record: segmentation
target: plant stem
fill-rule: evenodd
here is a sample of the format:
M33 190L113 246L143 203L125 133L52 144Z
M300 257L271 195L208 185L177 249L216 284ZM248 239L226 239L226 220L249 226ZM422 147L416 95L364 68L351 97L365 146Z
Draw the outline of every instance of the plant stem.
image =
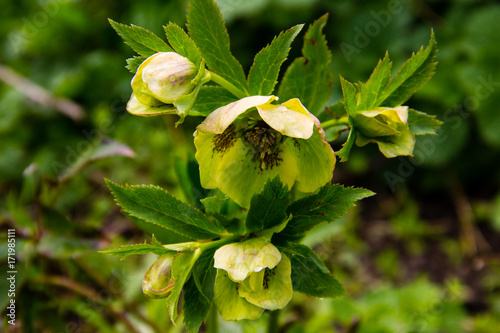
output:
M210 308L206 323L206 332L209 333L218 333L218 319L216 307L214 303L213 302Z
M224 88L240 99L248 96L248 92L244 92L239 89L225 79L218 75L212 72L210 72L211 78L211 80L218 84L222 87Z
M324 131L325 130L334 126L343 125L350 126L347 115L337 119L331 119L322 123L321 125Z
M269 318L268 322L267 333L275 333L279 331L278 318L279 318L280 310L276 310L271 312Z

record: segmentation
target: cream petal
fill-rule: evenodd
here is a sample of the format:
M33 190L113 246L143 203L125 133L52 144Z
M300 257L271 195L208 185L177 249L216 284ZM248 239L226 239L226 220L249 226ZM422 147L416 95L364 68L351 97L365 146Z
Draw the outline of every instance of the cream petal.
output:
M226 105L217 109L210 114L196 129L199 131L216 134L222 134L228 126L241 114L253 107L256 107L277 100L277 97L273 96L249 96L241 99L235 102Z
M135 94L132 94L130 99L126 106L128 112L134 115L141 116L154 116L164 114L172 114L176 113L176 109L171 105L166 105L164 104L156 106L145 105L138 100Z
M263 238L254 238L243 242L230 244L220 247L215 253L214 258L214 267L220 269L227 271L231 279L236 282L242 282L250 273L259 272L266 268L274 268L280 261L282 257L278 249Z
M299 99L295 98L280 105L266 104L257 107L259 114L266 123L274 129L286 136L304 139L308 139L312 134L314 125L314 121L305 107L301 103Z

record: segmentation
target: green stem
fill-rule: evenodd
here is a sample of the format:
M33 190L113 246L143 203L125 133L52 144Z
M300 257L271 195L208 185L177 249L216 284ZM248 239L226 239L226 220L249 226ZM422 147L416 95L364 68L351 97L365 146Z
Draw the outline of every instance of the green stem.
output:
M206 323L206 332L209 333L218 333L218 319L216 307L213 301L209 311Z
M322 123L321 125L324 131L325 130L334 126L343 125L350 126L349 121L347 116L343 116L343 117L336 119L331 119Z
M229 82L225 79L218 75L212 72L209 72L211 76L211 80L218 84L222 87L224 88L240 99L248 96L248 93L242 91Z
M280 311L281 310L276 310L271 312L269 318L268 322L267 333L274 333L279 331L278 319Z
M241 238L241 236L233 235L221 239L219 240L205 243L199 247L204 251L210 248L216 247L220 247L227 244L231 243Z

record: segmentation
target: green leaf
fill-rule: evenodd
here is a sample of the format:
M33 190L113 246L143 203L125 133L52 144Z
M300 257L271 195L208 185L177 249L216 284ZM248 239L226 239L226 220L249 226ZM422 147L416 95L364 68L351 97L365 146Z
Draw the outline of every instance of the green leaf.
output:
M154 186L120 186L108 180L105 181L115 197L118 204L128 213L145 221L159 226L182 235L191 239L204 239L218 237L217 233L223 231L198 210L191 206L180 201L161 188Z
M312 24L310 26L304 37L304 43L302 51L304 57L295 59L286 71L279 89L279 97L285 101L295 97L300 99L303 105L313 114L318 115L324 108L330 97L332 90L333 75L329 65L331 58L331 54L328 48L325 37L322 30L326 23L329 15L324 15Z
M124 39L125 43L141 56L148 57L158 52L173 52L173 50L161 39L153 33L141 27L133 25L128 26L109 19L108 19L114 30Z
M272 42L260 51L255 57L254 62L250 70L248 78L248 84L251 95L270 95L273 91L276 84L280 68L283 63L287 58L290 49L290 45L304 25L297 25L288 30L281 32L278 36L274 38Z
M175 257L172 266L172 279L175 280L175 285L167 299L167 304L169 315L173 323L177 318L177 307L179 299L185 283L189 276L192 268L196 261L198 257L198 252L189 251L181 253Z
M386 51L385 57L379 61L376 67L372 73L370 77L365 84L359 84L359 91L360 101L357 107L358 110L367 110L372 109L378 106L377 103L379 95L383 93L388 83L391 78L391 68L392 64L390 61L388 53Z
M191 238L188 238L164 228L162 226L150 223L143 220L125 212L125 214L130 221L138 228L146 233L150 235L154 235L162 244L169 244L185 242L192 240Z
M408 120L409 128L415 135L436 134L436 130L444 123L436 119L434 115L429 115L423 112L418 111L413 109L409 109Z
M347 114L351 116L351 117L355 115L355 111L357 111L357 106L358 108L356 93L357 95L357 90L355 85L350 82L346 80L341 76L340 75L340 79L343 95L343 103L346 110Z
M318 193L296 201L288 207L287 214L292 214L292 218L288 223L285 229L276 236L289 240L298 240L304 237L306 232L322 222L332 222L343 216L350 209L355 206L355 201L374 195L374 193L368 190L360 188L347 187L337 184L328 184L320 189Z
M241 91L248 94L247 85L244 72L238 60L231 54L230 49L229 37L220 10L214 0L190 0L187 13L187 23L189 34L198 47L209 69L223 78L232 84Z
M218 86L203 86L200 90L197 98L191 110L191 114L196 115L208 116L212 112L218 108L238 100L238 98L223 88Z
M206 250L201 254L193 268L192 272L194 280L198 288L207 299L211 302L214 296L214 286L217 270L214 266L214 255L217 248L215 247Z
M211 303L200 291L197 287L192 277L186 283L183 288L184 296L183 308L184 314L184 323L187 329L190 333L198 332L201 325L207 316L210 309ZM214 276L214 283L215 281L215 274Z
M188 59L197 66L201 65L202 59L199 49L196 45L183 29L174 23L170 22L167 26L164 26L165 33L170 44L175 51L182 56L186 57Z
M287 219L287 208L291 198L290 193L287 186L282 184L279 177L277 177L272 180L268 179L262 192L253 196L251 200L251 204L246 219L246 228L248 233L250 233L271 228L280 224Z
M200 181L199 166L193 154L188 152L183 156L176 156L174 162L174 168L183 192L188 201L194 205L198 209L204 208L200 201L203 197L204 199L208 191L201 186Z
M134 56L134 57L126 59L127 64L126 69L130 71L132 73L136 73L139 66L148 58L141 56Z
M150 244L137 244L133 245L129 245L123 246L110 250L98 251L101 253L118 256L123 256L122 260L131 255L141 255L149 253L153 253L160 256L173 251L166 249L161 246Z
M428 47L423 50L423 46L418 53L412 55L410 59L406 61L379 98L376 104L378 106L392 107L401 105L410 98L412 94L418 90L434 74L437 63L435 60L437 49L434 32L431 32L431 38Z
M308 247L304 245L296 243L291 243L284 247L279 247L279 250L285 253L291 261L292 269L291 274L293 289L312 297L326 297L331 298L345 295L346 291L343 287L330 273L316 253Z

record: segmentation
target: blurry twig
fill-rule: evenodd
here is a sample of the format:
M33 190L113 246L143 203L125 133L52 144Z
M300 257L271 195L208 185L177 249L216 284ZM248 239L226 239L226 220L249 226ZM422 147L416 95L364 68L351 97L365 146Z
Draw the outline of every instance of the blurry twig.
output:
M98 302L101 298L99 293L92 288L81 284L67 277L63 276L56 276L52 275L50 276L40 276L34 279L33 278L33 282L43 283L63 287L80 294L90 299ZM128 329L129 332L139 333L132 323L125 315L125 314L115 309L111 306L105 306L106 311L118 320L124 323Z
M470 202L469 201L463 188L456 177L453 177L452 182L452 194L455 208L460 225L460 243L463 253L468 256L472 256L476 255L478 251L474 225L475 223L475 219Z
M67 99L56 97L46 90L33 82L20 75L8 67L0 64L0 79L14 88L31 100L44 106L51 107L57 110L75 121L79 121L85 117L84 111L81 106Z

